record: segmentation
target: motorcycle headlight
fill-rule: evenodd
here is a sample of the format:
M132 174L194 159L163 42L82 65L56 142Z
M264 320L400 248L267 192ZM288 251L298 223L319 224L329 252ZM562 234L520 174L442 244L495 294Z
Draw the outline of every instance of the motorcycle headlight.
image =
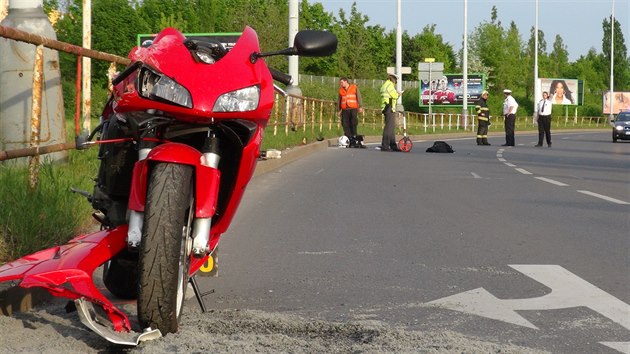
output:
M258 106L260 97L260 86L252 86L249 87L226 93L218 97L213 108L213 112L242 112L255 110Z
M174 104L189 108L192 108L192 100L190 92L184 87L168 77L157 73L147 68L143 68L139 77L139 95L142 97L153 100L160 101L171 104Z

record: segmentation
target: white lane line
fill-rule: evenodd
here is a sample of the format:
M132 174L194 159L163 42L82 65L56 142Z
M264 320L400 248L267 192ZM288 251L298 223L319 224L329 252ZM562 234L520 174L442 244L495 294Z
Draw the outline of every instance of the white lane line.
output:
M325 169L321 169L317 171L316 170L315 175L316 175L320 174L325 171Z
M549 183L559 186L567 186L569 185L555 180L543 177L535 177L536 179Z
M473 172L471 172L472 176L476 179L481 179L483 178L479 175Z
M512 268L550 289L548 294L532 298L500 299L487 290L481 287L428 302L422 305L444 308L500 321L533 329L539 329L536 325L521 315L522 311L539 311L586 307L593 311L630 330L630 305L558 265L508 265ZM630 353L630 342L598 342L603 345L619 350L623 353Z
M592 192L585 190L577 190L578 192L605 200L614 203L622 205L630 205L630 203L617 199L606 196Z
M506 162L507 160L503 158L498 158L498 160L502 162Z
M505 162L504 164L507 166L512 167L516 167L516 165L509 163Z
M520 168L516 168L515 170L525 175L532 175L532 173L524 169Z
M334 251L301 251L297 253L300 255L318 255L331 254L335 254L338 252Z

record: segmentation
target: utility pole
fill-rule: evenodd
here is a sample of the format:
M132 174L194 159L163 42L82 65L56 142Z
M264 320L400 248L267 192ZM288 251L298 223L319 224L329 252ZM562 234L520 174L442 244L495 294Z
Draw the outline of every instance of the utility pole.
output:
M65 120L59 65L59 56L57 51L45 48L41 57L37 46L7 39L0 41L0 75L3 79L0 83L0 150L9 150L20 149L36 145L42 146L66 143ZM2 26L13 28L52 39L57 39L52 25L43 10L43 0L18 0L4 1L0 0L0 16L4 16L0 22ZM53 161L66 161L68 152L57 152L47 156ZM26 159L19 159L20 163L25 163ZM43 80L38 83L37 76Z
M289 36L288 40L289 42L288 46L292 48L294 39L299 29L299 0L289 0L289 29L288 27ZM288 93L301 96L302 93L299 87L299 56L288 56L288 63L289 75L292 77L293 83L286 88Z
M396 85L396 89L398 92L402 92L402 40L401 17L401 0L397 0L397 17L396 40L396 74L398 78ZM396 109L397 112L403 112L404 108L402 104L402 95L399 95L397 102Z
M464 130L466 130L468 125L468 37L467 33L468 15L468 0L464 0L464 25L463 48L463 104L462 113L464 120Z
M538 31L539 25L538 21L539 9L539 0L535 0L535 33L534 56L534 108L541 97L540 87L538 79L538 47L539 39L538 35L539 29Z
M614 26L615 16L614 14L615 4L614 0L612 2L612 7L610 27L611 32L610 37L611 40L610 57L610 106L609 121L612 122L614 118L614 101L615 103L614 94L614 75L613 77L614 69Z

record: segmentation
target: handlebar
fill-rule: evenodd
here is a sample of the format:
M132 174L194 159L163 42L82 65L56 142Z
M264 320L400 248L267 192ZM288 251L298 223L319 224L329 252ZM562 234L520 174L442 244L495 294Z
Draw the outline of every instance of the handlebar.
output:
M282 72L272 68L269 68L270 71L273 79L282 83L286 85L291 85L293 81L291 75Z

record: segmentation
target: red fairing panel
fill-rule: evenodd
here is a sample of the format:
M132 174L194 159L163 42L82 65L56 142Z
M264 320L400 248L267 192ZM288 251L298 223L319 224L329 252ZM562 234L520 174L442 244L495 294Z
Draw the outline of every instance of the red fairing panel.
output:
M226 232L236 211L247 186L254 172L259 154L259 149L262 139L263 129L259 127L255 134L248 145L244 147L242 158L237 175L237 178L232 195L220 221L212 226L211 230L210 249L214 249L218 243L222 234Z
M216 210L220 178L220 171L218 170L201 164L201 159L203 155L197 150L187 145L178 143L166 143L153 148L147 158L137 162L134 167L128 208L140 212L144 211L147 184L148 170L148 166L150 162L164 162L190 165L195 168L195 180L196 206L195 217L208 218L213 216Z
M24 288L39 287L46 289L51 295L73 299L84 298L102 307L112 322L116 331L130 331L131 327L127 316L110 302L98 289L95 285L92 276L96 269L126 247L127 225L111 230L106 230L74 238L68 244L47 249L0 266L0 282L21 280L19 286Z
M130 75L115 86L113 104L115 112L144 111L149 104L151 108L167 112L182 121L206 123L211 119L235 118L259 121L265 125L270 116L273 105L273 79L263 59L259 59L253 65L250 61L250 54L260 51L257 35L253 29L246 27L233 48L222 59L211 65L196 63L183 43L184 35L171 28L163 30L150 47L133 49L128 57L134 62L141 62L168 76L188 89L193 99L194 107L190 109L147 100L138 95L135 74ZM213 112L212 110L217 99L221 94L255 85L260 86L260 99L258 107L254 110L245 112Z

